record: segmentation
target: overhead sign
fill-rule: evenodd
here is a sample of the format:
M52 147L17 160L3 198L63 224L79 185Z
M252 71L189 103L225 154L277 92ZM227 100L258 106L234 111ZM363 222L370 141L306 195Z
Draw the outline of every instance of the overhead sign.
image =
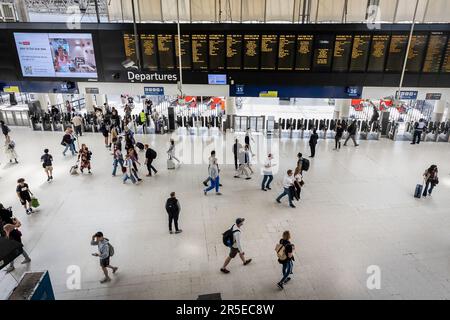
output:
M359 87L347 87L346 89L346 93L347 93L349 97L358 97L360 96Z
M439 100L441 99L441 95L443 94L440 93L426 93L426 98L424 99L429 100Z
M144 87L144 95L164 95L164 87Z
M176 83L178 80L178 75L175 73L150 72L149 73L141 72L127 71L127 79L131 82L151 82Z
M85 91L85 93L88 94L99 94L99 88L87 88L86 86Z
M208 74L208 84L215 85L226 85L226 74Z
M20 91L19 87L17 86L7 86L9 87L4 87L3 90L5 93L19 93Z
M244 85L235 85L235 94L238 95L244 95Z
M278 91L262 91L259 93L259 97L278 97Z
M418 91L400 91L400 95L399 99L404 100L416 100L418 95ZM396 91L396 96L398 95L398 91Z

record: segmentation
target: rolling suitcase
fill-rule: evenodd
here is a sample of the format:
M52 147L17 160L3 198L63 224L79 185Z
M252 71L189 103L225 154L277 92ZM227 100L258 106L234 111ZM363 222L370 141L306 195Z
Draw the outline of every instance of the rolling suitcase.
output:
M167 158L167 169L172 170L170 169L175 169L175 163L173 159L169 158L168 160Z
M417 184L415 189L414 196L416 198L421 198L423 187L423 185L421 184Z

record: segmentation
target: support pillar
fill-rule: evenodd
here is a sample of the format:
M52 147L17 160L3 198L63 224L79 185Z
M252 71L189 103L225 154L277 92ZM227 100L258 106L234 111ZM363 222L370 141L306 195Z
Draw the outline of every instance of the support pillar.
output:
M236 114L236 102L235 97L227 97L225 101L225 111L227 115L232 115Z
M106 95L102 94L97 94L95 95L96 105L99 107L103 107L104 103L106 103Z
M348 118L350 113L351 99L336 99L335 102L335 112L336 114L336 110L339 108L339 115L341 119L346 119Z
M61 103L60 99L58 98L60 98L60 94L56 94L50 93L48 95L51 107L52 106L57 105Z
M437 121L439 122L443 120L443 117L446 105L446 101L444 100L438 100L434 102L434 107L431 119L433 121Z
M93 94L86 94L84 95L85 101L85 107L87 112L94 112L95 101L94 98Z
M333 119L339 119L340 117L340 113L341 107L339 103L335 100L335 105L333 115Z
M44 112L48 110L48 96L47 94L39 93L34 95L36 100L39 101L42 111L44 111Z

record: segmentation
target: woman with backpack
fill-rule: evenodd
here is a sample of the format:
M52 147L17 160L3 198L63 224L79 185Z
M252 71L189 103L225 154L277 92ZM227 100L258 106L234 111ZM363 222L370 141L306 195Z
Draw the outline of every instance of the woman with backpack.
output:
M90 164L92 153L85 144L82 144L80 151L79 149L79 154L78 158L80 162L80 170L82 174L84 172L82 171L86 168L88 169L88 173L91 174L92 174L91 169L91 164Z
M425 187L422 196L424 197L428 196L426 195L431 196L432 191L437 184L439 183L438 176L438 169L436 165L431 165L423 174L425 182Z
M15 150L15 143L8 134L7 136L6 134L5 145L5 152L6 156L11 164L13 161L14 160L17 165L18 161L18 159L17 161L18 156Z
M278 289L284 289L284 285L291 280L290 274L292 274L293 264L294 258L293 254L295 247L290 241L291 236L289 231L284 231L282 237L277 245L275 249L277 254L279 264L282 264L282 272L283 278L277 283Z

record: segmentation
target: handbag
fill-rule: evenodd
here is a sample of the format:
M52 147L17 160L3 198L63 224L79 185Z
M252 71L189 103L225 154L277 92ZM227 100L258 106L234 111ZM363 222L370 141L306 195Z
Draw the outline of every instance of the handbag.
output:
M34 208L36 208L40 206L40 204L37 198L36 197L32 197L31 200L31 206Z

